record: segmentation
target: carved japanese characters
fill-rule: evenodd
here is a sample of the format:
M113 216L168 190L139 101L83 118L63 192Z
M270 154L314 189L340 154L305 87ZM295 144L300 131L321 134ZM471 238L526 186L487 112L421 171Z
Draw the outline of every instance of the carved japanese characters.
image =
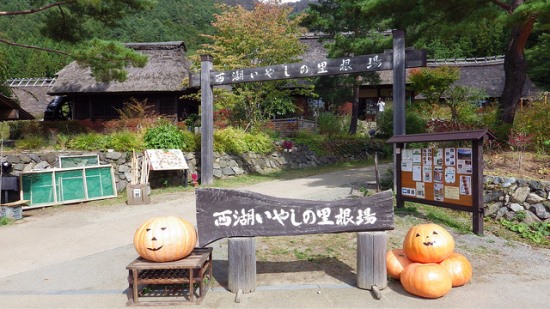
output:
M197 240L197 234L194 226L185 220L174 216L169 216L165 217L155 217L150 219L141 225L135 232L133 242L136 250L140 256L151 261L164 262L179 260L189 255L195 247Z

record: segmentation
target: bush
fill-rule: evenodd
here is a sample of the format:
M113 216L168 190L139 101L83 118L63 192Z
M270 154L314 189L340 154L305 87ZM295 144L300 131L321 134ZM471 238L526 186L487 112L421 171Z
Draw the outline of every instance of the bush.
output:
M109 149L107 148L109 136L104 135L97 133L88 133L76 135L68 141L67 146L69 149L80 150L92 151L97 150L104 150Z
M341 133L342 129L342 125L340 119L340 117L332 113L329 112L319 113L318 120L318 128L320 134L325 134L329 136L337 135L337 134Z
M542 101L535 101L530 107L522 109L524 111L518 111L514 122L513 129L517 132L525 133L533 136L533 145L535 150L543 152L547 152L549 149L548 145L550 142L550 130L547 129L550 125L550 105L546 104Z
M151 149L187 149L189 145L186 145L186 139L184 131L180 130L177 126L166 120L160 120L157 126L147 129L144 136L145 144L146 148Z
M40 149L48 144L46 139L44 137L37 135L28 135L21 139L15 141L15 146L17 149L24 150L35 150Z
M109 149L113 149L116 151L127 151L132 150L141 151L145 149L145 144L142 135L128 131L122 131L120 132L116 132L109 135L107 141L106 147Z
M378 136L384 138L388 138L393 136L393 113L392 109L387 109L380 114L377 120L378 126ZM426 132L426 121L422 118L416 114L410 111L406 111L406 129L406 134L418 134Z
M274 146L273 141L269 136L269 135L263 132L259 132L247 133L243 130L230 127L225 129L214 131L214 147L215 151L220 152L236 154L242 154L248 152L252 152L260 154L266 154L271 152Z

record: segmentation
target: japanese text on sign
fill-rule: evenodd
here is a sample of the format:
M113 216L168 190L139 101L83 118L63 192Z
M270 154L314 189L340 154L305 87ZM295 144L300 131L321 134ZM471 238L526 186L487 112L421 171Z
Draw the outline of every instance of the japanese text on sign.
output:
M252 226L257 225L262 225L265 221L270 220L275 221L282 226L290 225L297 227L303 225L333 225L344 226L353 225L357 226L361 225L374 224L377 220L376 213L371 213L371 208L358 209L356 213L352 213L352 210L348 208L339 208L333 213L331 208L326 207L318 210L306 209L302 213L298 212L294 209L287 210L283 209L276 209L257 213L254 209L226 210L213 213L215 220L214 225L218 227Z

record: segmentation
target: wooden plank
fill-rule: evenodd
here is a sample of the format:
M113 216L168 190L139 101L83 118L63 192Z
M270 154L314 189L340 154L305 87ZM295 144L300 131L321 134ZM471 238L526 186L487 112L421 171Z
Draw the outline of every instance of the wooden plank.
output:
M254 292L256 287L256 242L254 237L239 237L237 238L230 238L228 242L228 287L231 292L236 293L240 291L245 294Z
M289 64L276 65L254 68L247 68L218 72L211 72L209 76L212 85L224 85L238 83L267 81L302 78L308 78L320 76L348 74L372 71L391 70L393 53L384 53L341 58L327 59L320 61L307 61ZM426 66L426 52L423 50L408 50L406 54L407 67L417 67ZM189 83L189 87L197 87L201 86L201 75L197 73L190 76Z
M227 237L296 235L360 231L380 231L393 229L393 195L391 190L381 192L369 197L362 197L346 199L335 201L319 201L277 198L251 192L209 188L201 188L196 190L197 198L197 223L200 248L216 240Z
M361 232L357 234L357 285L359 288L372 290L374 285L379 289L387 288L387 274L385 258L386 252L387 235L386 232Z
M213 90L209 73L212 69L213 65L211 56L207 55L201 55L201 76L200 80L201 92L201 167L200 173L201 177L201 184L206 185L211 185L213 182L213 156L214 158L213 144Z

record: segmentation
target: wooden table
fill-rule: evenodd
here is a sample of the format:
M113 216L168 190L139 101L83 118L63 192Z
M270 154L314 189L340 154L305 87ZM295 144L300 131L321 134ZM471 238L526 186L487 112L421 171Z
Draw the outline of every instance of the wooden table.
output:
M175 261L162 263L149 261L140 257L136 259L125 268L129 270L128 280L129 284L128 305L166 305L188 303L201 303L208 289L212 284L212 247L207 247L203 248L195 248L189 256L183 259ZM195 284L199 284L199 293L195 302ZM146 301L139 300L139 297L146 297L150 299ZM205 290L205 280L207 280L207 287ZM174 297L182 298L174 300ZM186 285L189 288L185 290ZM169 297L173 298L166 300Z

